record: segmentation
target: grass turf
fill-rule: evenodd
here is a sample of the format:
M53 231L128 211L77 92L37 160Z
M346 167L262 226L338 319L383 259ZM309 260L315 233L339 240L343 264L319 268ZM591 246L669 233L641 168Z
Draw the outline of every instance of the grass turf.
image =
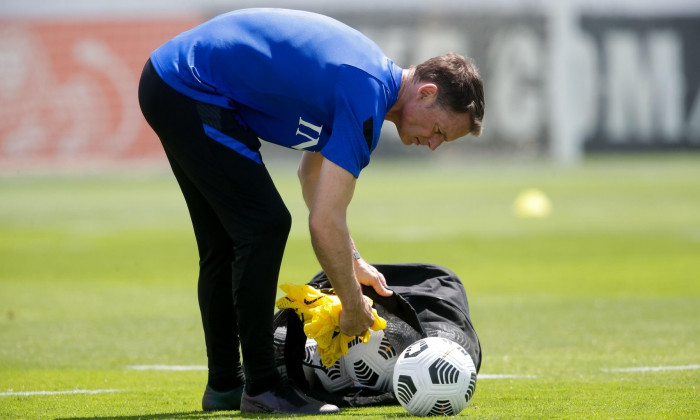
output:
M472 317L483 344L482 375L521 375L517 378L480 377L474 399L461 415L476 418L700 418L700 349L700 156L594 158L573 169L547 165L475 165L461 167L413 162L372 164L361 176L349 213L349 225L363 256L374 263L427 262L445 265L463 279L470 301ZM241 417L239 412L203 413L198 409L206 375L204 371L144 371L128 369L134 365L206 365L196 299L196 250L185 205L172 176L101 176L0 177L0 418L121 419L185 419ZM318 269L306 233L306 213L292 167L272 173L295 219L283 265L281 282L306 282ZM553 211L548 219L517 219L510 208L518 192L529 187L541 188L552 199ZM343 410L341 418L410 417L400 406ZM99 394L21 395L24 391L110 390ZM614 369L646 366L680 366L684 369L623 373Z

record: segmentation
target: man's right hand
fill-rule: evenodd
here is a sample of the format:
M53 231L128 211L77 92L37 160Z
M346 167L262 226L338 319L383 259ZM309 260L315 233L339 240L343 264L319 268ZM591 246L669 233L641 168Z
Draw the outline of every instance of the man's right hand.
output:
M356 304L351 304L347 305L343 303L339 319L339 323L341 332L349 336L355 336L360 335L367 331L374 323L374 317L372 312L372 308L367 298L361 295L362 299L358 300Z

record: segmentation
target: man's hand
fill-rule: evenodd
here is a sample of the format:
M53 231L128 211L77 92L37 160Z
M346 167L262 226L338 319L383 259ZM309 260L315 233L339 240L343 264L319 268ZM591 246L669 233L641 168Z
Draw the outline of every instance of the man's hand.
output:
M341 332L347 335L352 336L360 335L367 331L374 323L374 318L371 306L366 298L363 295L361 299L353 303L347 302L343 302L339 320L340 328Z
M385 278L376 268L365 261L365 260L361 258L356 260L355 259L354 268L355 276L360 283L364 285L373 287L376 292L381 296L387 297L392 295L394 291L388 290Z

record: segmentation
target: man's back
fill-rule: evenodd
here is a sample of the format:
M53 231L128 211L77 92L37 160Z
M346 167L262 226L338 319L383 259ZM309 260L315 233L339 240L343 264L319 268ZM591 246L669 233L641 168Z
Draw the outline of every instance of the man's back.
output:
M263 139L289 147L297 147L314 151L321 150L331 135L338 116L338 104L350 104L350 113L359 120L344 125L359 124L359 140L376 147L376 139L362 139L362 124L372 116L377 134L386 112L396 100L402 71L388 59L377 45L359 32L331 18L307 12L275 9L247 9L222 15L176 37L152 53L151 58L158 73L170 86L194 99L238 111L244 119Z

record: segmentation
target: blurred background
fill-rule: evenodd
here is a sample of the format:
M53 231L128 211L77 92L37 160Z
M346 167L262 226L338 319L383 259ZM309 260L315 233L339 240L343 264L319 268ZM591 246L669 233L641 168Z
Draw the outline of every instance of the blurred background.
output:
M700 151L700 2L692 0L492 0L487 2L464 0L423 1L373 0L336 1L134 0L108 1L68 0L3 0L0 4L0 173L21 173L29 171L82 170L141 166L167 168L160 146L140 114L136 96L139 74L150 52L171 37L219 13L243 7L282 7L302 9L328 14L358 29L377 42L398 65L406 67L451 50L475 58L485 81L487 104L484 135L451 147L451 153L430 154L434 160L479 159L543 159L572 166L590 154L650 151L657 152ZM421 152L415 147L403 147L388 123L374 159L405 157ZM264 156L299 159L279 148L267 146Z

